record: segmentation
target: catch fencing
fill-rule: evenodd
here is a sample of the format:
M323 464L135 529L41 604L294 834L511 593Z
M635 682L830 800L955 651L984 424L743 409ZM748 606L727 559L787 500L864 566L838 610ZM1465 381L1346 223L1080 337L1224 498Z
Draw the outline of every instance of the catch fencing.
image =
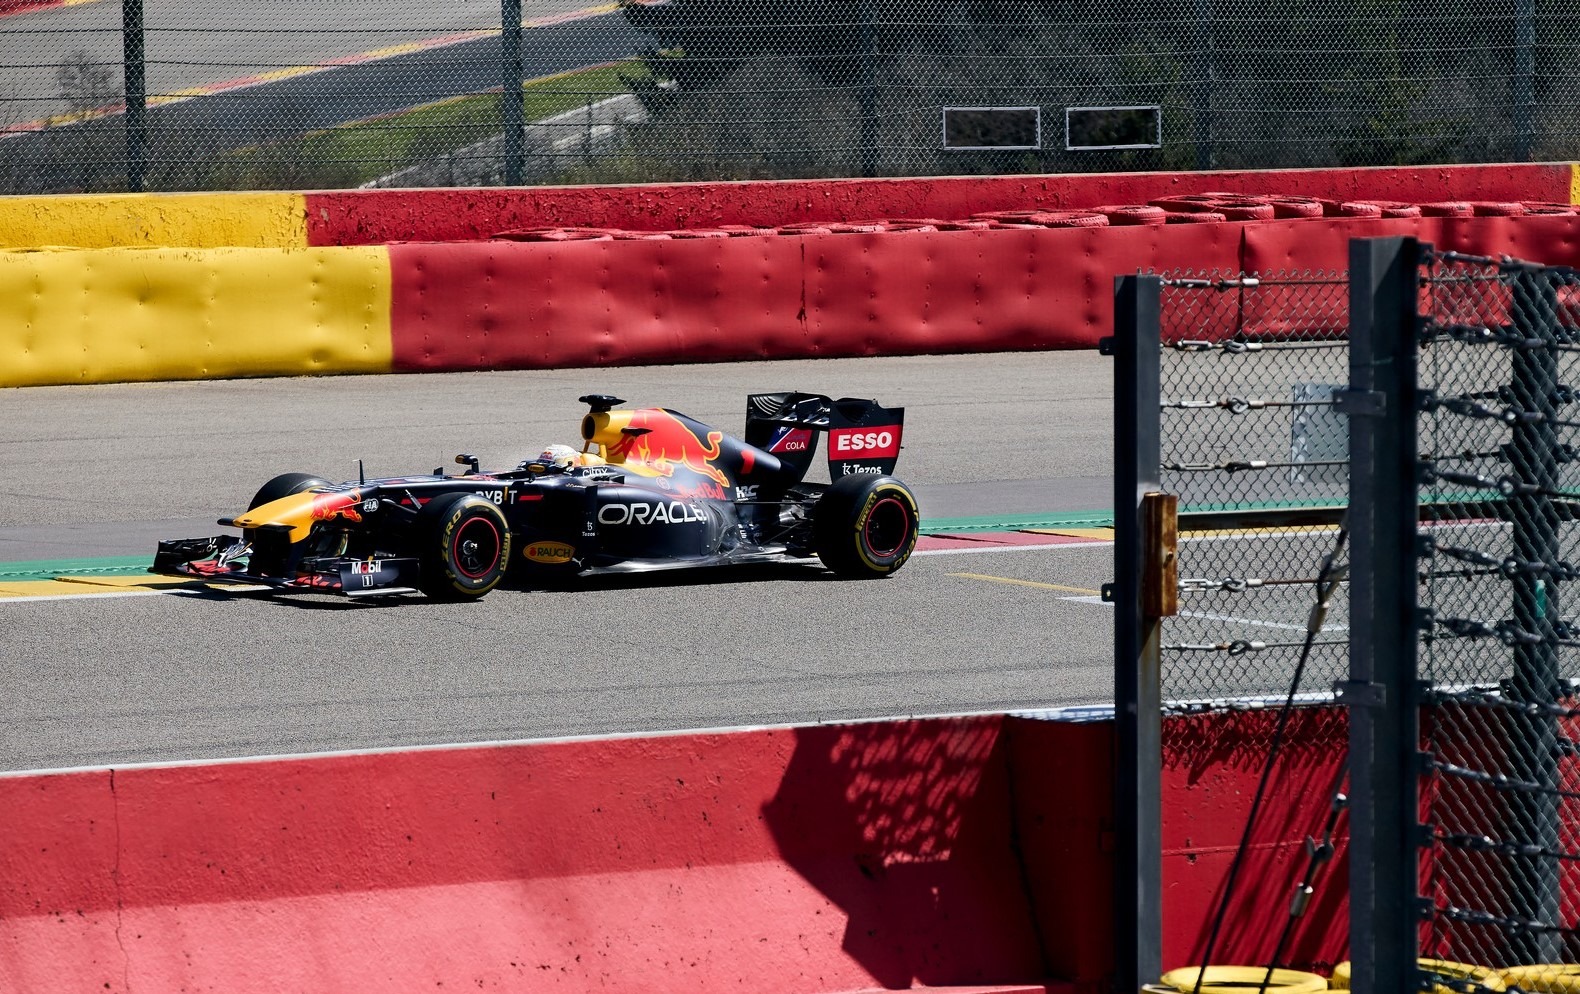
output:
M1342 535L1349 488L1347 416L1342 409L1349 364L1347 279L1340 273L1229 274L1121 277L1116 292L1116 335L1105 347L1116 356L1116 580L1106 592L1116 608L1116 715L1120 752L1116 818L1120 827L1121 905L1132 913L1120 922L1119 989L1156 982L1164 966L1161 933L1177 930L1151 907L1161 873L1160 755L1202 757L1222 748L1227 733L1261 774L1240 848L1218 890L1192 954L1206 960L1228 951L1231 961L1307 961L1322 944L1291 921L1286 928L1230 941L1223 922L1244 919L1247 894L1273 881L1252 881L1243 857L1252 847L1251 827L1267 797L1272 761L1287 761L1295 726L1306 745L1325 743L1326 754L1298 760L1326 789L1306 796L1285 786L1277 803L1287 824L1309 823L1329 839L1308 872L1321 873L1345 845L1335 806L1331 746L1344 738L1333 687L1345 674L1348 620L1341 588L1347 557ZM1173 543L1147 510L1153 495L1167 493L1178 511ZM1174 596L1148 606L1146 588L1172 582ZM1167 565L1148 547L1147 530L1174 554ZM1277 711L1274 721L1239 720L1237 715Z
M1318 566L1334 544L1337 519L1348 499L1347 426L1335 403L1347 384L1348 351L1346 281L1341 273L1164 279L1161 285L1159 364L1160 487L1176 496L1182 517L1178 553L1180 611L1164 620L1161 674L1165 707L1186 711L1284 694L1301 651ZM1347 628L1341 604L1312 650L1308 685L1326 693L1344 670Z
M1580 427L1580 272L1507 260L1455 255L1401 240L1385 273L1394 298L1411 304L1405 321L1381 320L1356 341L1357 358L1394 369L1369 384L1379 415L1357 420L1357 432L1375 458L1356 459L1357 488L1380 495L1370 535L1377 547L1414 553L1375 563L1376 584L1357 591L1356 611L1369 621L1355 633L1359 659L1351 680L1375 687L1365 723L1401 723L1409 737L1390 760L1410 756L1402 783L1372 782L1397 792L1403 812L1370 825L1374 846L1409 854L1398 880L1379 879L1398 893L1378 903L1381 933L1407 937L1419 964L1384 949L1372 959L1376 984L1396 976L1428 986L1446 976L1467 991L1502 984L1529 991L1571 990L1580 976L1580 769L1576 762L1576 678L1580 676L1580 621L1563 593L1580 575L1580 463L1576 432Z
M1120 738L1119 822L1139 839L1120 853L1137 941L1120 952L1121 984L1156 980L1159 923L1143 904L1157 884L1159 716L1278 708L1253 748L1262 772L1239 845L1191 964L1241 962L1333 972L1336 985L1376 991L1573 991L1580 983L1580 622L1565 595L1580 565L1580 271L1443 252L1400 238L1352 242L1348 278L1122 277L1116 297L1116 411L1120 453L1136 453L1116 466L1116 698ZM1247 916L1253 892L1269 881L1241 879L1273 772L1312 762L1291 755L1286 731L1303 720L1347 722L1348 745L1300 797L1280 799L1278 816L1315 827L1285 923ZM1349 942L1314 959L1296 920L1324 893L1348 896ZM1147 515L1148 491L1172 492L1179 504L1174 603L1147 599L1171 535ZM1225 925L1254 918L1265 935L1254 956L1224 959ZM1348 856L1348 886L1329 867Z
M378 4L164 0L11 1L0 5L0 192L405 186L1389 165L1568 158L1580 126L1580 13L1534 0L1296 3L1291 0L1104 0L1080 7L1034 0L726 3L722 0L672 0L586 7L566 0L453 0Z

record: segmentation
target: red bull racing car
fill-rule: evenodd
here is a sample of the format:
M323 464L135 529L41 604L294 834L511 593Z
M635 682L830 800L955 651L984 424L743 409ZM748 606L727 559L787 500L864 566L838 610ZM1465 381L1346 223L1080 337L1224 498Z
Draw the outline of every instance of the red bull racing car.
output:
M242 534L160 542L151 572L290 590L332 590L352 596L417 592L444 599L479 598L506 580L747 563L816 557L838 576L855 578L888 576L905 564L918 540L919 516L915 496L893 473L901 442L904 408L885 408L872 401L789 392L749 395L744 439L737 439L671 409L617 409L626 402L606 394L580 397L590 409L581 422L582 447L556 446L508 471L483 472L475 455L456 456L465 471L333 484L315 476L290 472L266 482L243 514L218 521ZM830 485L805 481L823 435L827 435Z

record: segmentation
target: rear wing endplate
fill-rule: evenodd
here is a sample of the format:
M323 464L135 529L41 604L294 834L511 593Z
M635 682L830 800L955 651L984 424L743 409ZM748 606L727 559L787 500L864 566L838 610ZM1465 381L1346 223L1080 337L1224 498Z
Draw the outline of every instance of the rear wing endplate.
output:
M904 408L885 408L873 400L850 398L832 400L826 396L793 392L749 395L747 402L745 442L771 453L797 470L797 478L803 478L816 454L819 433L829 434L828 463L831 480L855 474L889 475L894 471L901 445Z

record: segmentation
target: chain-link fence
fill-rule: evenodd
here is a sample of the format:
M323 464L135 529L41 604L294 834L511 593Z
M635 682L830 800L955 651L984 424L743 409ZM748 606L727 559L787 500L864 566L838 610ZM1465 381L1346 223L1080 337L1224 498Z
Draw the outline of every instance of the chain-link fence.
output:
M1580 620L1562 593L1580 574L1580 330L1580 273L1509 262L1431 254L1422 282L1419 442L1422 469L1420 502L1432 522L1422 529L1421 605L1427 612L1419 666L1426 693L1421 717L1423 845L1421 956L1491 968L1526 967L1503 979L1528 990L1571 990L1580 977L1580 956L1580 766L1577 761L1575 678L1580 677Z
M1111 0L1079 6L1043 0L780 2L746 4L693 0L584 6L572 0L449 0L356 5L340 0L198 3L194 0L11 0L0 5L0 192L426 185L1368 165L1568 158L1580 126L1580 12L1543 0L1350 0L1334 5L1228 0Z
M1347 423L1335 404L1348 378L1347 299L1343 275L1304 274L1255 278L1166 279L1161 292L1160 419L1161 489L1178 495L1181 533L1178 551L1179 611L1163 620L1162 692L1175 707L1201 707L1286 694L1303 649L1315 585L1324 557L1333 551L1348 487ZM1303 688L1330 700L1332 683L1345 672L1347 617L1340 602L1312 647Z
M1281 924L1271 906L1293 891L1309 897L1319 876L1347 849L1340 784L1346 719L1332 692L1347 659L1349 612L1342 596L1349 478L1348 417L1341 409L1349 367L1349 296L1342 273L1123 277L1116 292L1116 336L1106 347L1116 356L1116 580L1108 590L1116 611L1116 710L1121 768L1116 822L1140 840L1121 852L1122 899L1135 892L1136 948L1121 950L1121 986L1156 981L1161 964L1163 921L1147 904L1160 885L1161 777L1223 761L1256 773L1256 786L1219 804L1244 816L1244 834L1199 923L1170 923L1174 935L1197 928L1189 963L1267 963L1317 968L1330 948L1323 921L1303 920L1294 906ZM1177 542L1145 510L1165 493L1177 506ZM1284 857L1294 831L1316 838L1305 860ZM1153 601L1146 591L1168 584L1171 547L1174 597ZM1142 514L1131 514L1132 491Z
M1407 238L1352 242L1350 283L1322 278L1153 280L1149 307L1137 277L1120 315L1122 400L1135 406L1120 443L1143 454L1122 484L1179 494L1178 613L1128 610L1136 584L1116 598L1119 703L1222 715L1276 690L1289 704L1337 688L1343 708L1287 709L1259 726L1230 713L1236 743L1258 755L1263 772L1229 876L1216 907L1203 961L1228 947L1218 942L1237 871L1256 846L1256 820L1277 788L1276 770L1325 772L1330 781L1275 800L1278 812L1328 809L1324 844L1313 844L1290 921L1337 844L1350 852L1351 964L1335 965L1337 985L1391 991L1580 990L1580 619L1563 594L1580 572L1580 272L1512 261L1439 254ZM1348 716L1348 758L1324 766L1289 753L1301 721ZM1116 487L1119 571L1147 569L1146 522L1124 513L1126 490ZM1121 726L1121 746L1136 757L1138 790L1153 791L1148 723ZM1276 943L1238 961L1287 966L1293 925L1284 926ZM1140 849L1129 853L1144 895L1157 865ZM1350 550L1350 602L1331 596L1343 583L1346 541ZM1170 748L1202 730L1176 724Z

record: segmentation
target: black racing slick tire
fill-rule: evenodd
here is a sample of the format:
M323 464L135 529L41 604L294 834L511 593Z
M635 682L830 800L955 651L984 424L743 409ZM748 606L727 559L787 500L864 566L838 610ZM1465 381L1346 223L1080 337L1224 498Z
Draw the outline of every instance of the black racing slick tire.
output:
M307 473L286 473L275 477L263 485L257 492L247 507L251 510L284 497L300 493L318 486L328 486L328 481Z
M852 475L836 480L813 509L813 548L825 566L839 576L849 578L875 578L890 575L904 565L914 550L919 532L919 512L914 494L899 480L889 476Z
M414 526L420 569L419 587L428 597L445 600L476 599L495 588L503 579L509 562L511 539L509 527L503 514L492 502L475 494L449 494L435 498L421 508Z

